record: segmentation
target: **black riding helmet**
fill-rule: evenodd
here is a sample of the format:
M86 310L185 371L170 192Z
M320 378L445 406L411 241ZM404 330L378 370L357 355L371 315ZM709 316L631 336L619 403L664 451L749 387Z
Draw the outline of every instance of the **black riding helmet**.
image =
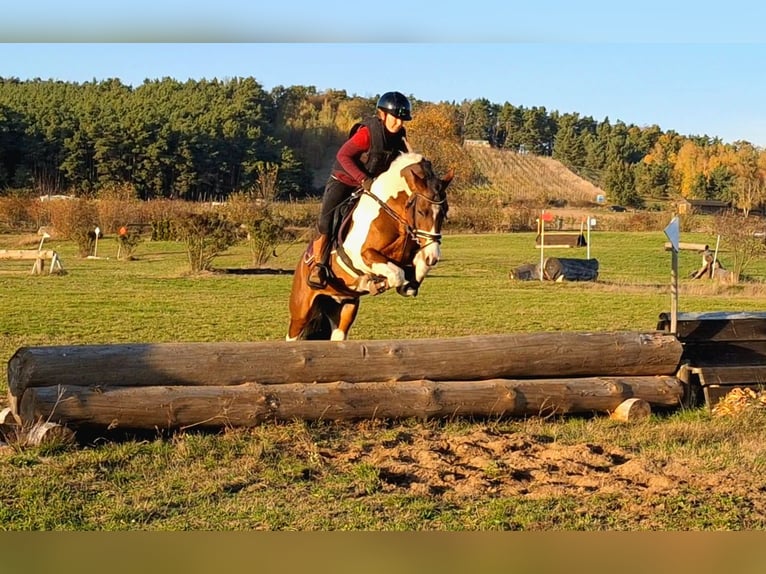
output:
M411 120L411 106L409 101L401 92L385 92L379 99L376 107L391 115L404 121L408 121Z

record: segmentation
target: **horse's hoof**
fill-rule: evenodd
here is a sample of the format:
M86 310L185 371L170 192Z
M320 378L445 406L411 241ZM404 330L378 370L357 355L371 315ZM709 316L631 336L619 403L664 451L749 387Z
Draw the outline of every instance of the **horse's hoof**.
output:
M418 288L408 283L397 287L397 293L404 297L416 297L418 293Z

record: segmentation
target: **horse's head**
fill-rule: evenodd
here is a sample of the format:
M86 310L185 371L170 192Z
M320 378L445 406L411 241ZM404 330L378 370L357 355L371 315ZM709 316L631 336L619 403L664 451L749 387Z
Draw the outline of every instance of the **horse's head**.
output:
M422 158L418 162L405 166L400 173L410 191L407 206L410 222L419 246L418 256L429 268L437 264L440 258L441 229L448 211L448 204L446 192L447 187L454 177L454 171L450 170L444 178L439 178L434 172L431 162Z

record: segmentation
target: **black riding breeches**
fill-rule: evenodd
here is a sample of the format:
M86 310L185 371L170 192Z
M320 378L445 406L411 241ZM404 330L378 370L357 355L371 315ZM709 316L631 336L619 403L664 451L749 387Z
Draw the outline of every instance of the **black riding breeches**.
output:
M318 229L320 233L328 235L332 233L333 229L333 222L339 205L350 196L357 188L353 186L349 186L331 177L325 187L318 224Z

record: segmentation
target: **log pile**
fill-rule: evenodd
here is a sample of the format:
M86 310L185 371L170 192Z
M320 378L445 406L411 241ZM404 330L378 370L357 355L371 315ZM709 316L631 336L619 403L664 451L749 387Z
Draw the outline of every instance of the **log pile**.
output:
M627 399L638 398L652 406L675 407L682 403L684 387L675 377L682 349L675 336L657 332L555 332L461 337L450 339L225 343L183 343L29 347L18 349L7 365L12 414L26 426L45 421L69 426L114 429L180 429L194 427L252 426L275 420L480 416L519 416L576 413L612 412Z
M594 281L598 278L599 264L598 259L584 259L547 257L542 264L542 279L555 282L568 281ZM525 264L512 269L509 273L509 278L517 280L541 280L540 263L536 264Z

